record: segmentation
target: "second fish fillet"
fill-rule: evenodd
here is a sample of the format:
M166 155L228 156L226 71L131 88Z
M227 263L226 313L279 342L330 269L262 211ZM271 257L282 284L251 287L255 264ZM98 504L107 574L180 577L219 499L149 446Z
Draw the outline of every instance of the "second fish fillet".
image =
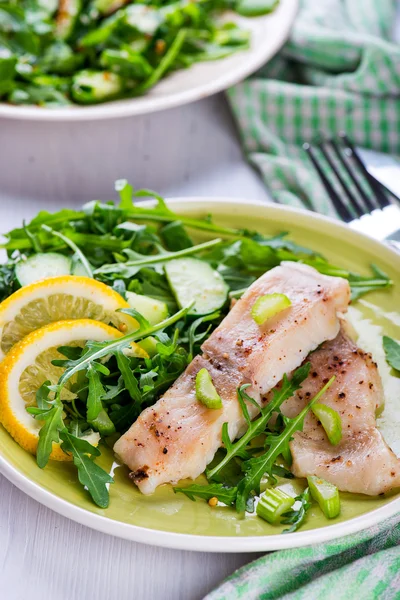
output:
M287 262L269 271L254 282L202 347L203 355L197 356L172 386L155 405L145 410L131 427L114 445L115 452L132 471L131 478L145 495L152 493L162 483L174 483L184 478L195 478L203 472L221 445L221 431L223 423L228 422L230 439L236 438L245 424L237 398L237 388L244 383L251 383L247 392L260 403L262 398L288 373L297 368L311 351L315 350L324 341L334 339L340 330L338 314L347 311L350 295L348 282L344 279L322 275L309 266ZM251 315L251 308L259 297L271 293L285 294L292 301L289 308L271 318L263 326L257 325ZM196 399L195 388L196 373L202 368L207 368L224 406L219 410L208 409ZM250 413L254 416L259 412L252 405Z

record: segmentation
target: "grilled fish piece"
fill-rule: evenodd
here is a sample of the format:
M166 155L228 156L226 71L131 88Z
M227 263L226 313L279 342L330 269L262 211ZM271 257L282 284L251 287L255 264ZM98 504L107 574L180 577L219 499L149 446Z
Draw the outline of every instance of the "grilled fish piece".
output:
M335 484L339 490L370 495L378 495L400 486L400 461L388 446L376 426L375 413L382 406L384 399L382 384L377 367L370 354L363 353L342 329L335 340L325 343L316 351L310 355L311 368L310 375L296 394L282 405L282 412L289 417L295 416L325 383L335 374L336 380L320 401L340 413L342 424L342 440L337 446L331 446L321 425L310 411L306 417L303 432L297 432L290 445L293 458L292 470L295 476L300 477L315 475Z
M150 494L161 484L199 476L203 471L221 445L221 431L223 423L227 422L231 439L236 437L245 424L237 399L236 389L244 383L251 383L248 391L258 403L282 378L284 374L297 368L309 353L326 340L335 338L339 330L338 312L346 312L350 297L348 282L343 279L322 275L309 266L288 262L267 272L252 285L202 347L203 356L198 356L159 401L152 407L146 409L128 431L114 445L115 452L132 471L131 477L143 493ZM274 316L261 326L256 324L251 315L251 308L258 297L273 292L285 293L291 300L291 307ZM209 410L195 398L195 377L200 368L207 369L224 404L221 410ZM255 406L248 409L253 417L258 413Z

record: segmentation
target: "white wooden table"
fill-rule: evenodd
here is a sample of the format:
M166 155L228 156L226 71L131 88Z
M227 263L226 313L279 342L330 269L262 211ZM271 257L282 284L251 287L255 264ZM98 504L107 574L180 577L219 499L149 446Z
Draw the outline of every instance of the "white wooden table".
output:
M213 195L267 199L265 189L252 169L245 163L227 106L222 96L218 96L166 112L143 117L85 124L47 124L0 120L0 231L7 230L32 216L40 209L54 210L64 206L77 207L87 200L114 198L113 183L116 178L127 178L137 187L149 187L167 196ZM0 475L0 599L8 600L199 600L231 572L258 555L209 554L167 550L129 542L104 535L67 520L27 497Z

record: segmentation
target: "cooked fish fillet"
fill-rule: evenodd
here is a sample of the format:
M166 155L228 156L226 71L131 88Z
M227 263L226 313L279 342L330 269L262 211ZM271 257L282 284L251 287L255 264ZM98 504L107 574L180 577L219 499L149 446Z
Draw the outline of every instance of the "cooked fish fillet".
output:
M310 411L306 417L303 432L297 432L291 444L293 460L292 471L298 478L313 475L321 477L334 484L342 491L372 495L377 495L400 486L400 462L385 442L376 426L375 413L382 404L384 399L382 385L376 364L370 355L360 350L342 330L335 340L325 343L310 356L311 368L310 375L295 396L284 403L281 411L287 416L295 416L325 383L335 374L336 379L321 401L335 410L340 414L343 434L341 442L335 447L330 444L321 425Z
M228 422L231 440L236 437L245 423L237 401L236 390L242 383L250 383L249 393L259 402L282 378L284 374L298 367L309 353L326 340L335 338L339 330L338 312L346 312L349 301L349 286L346 280L322 275L310 267L288 262L267 272L252 285L202 347L203 356L197 356L174 384L154 406L145 410L131 427L114 446L115 453L132 469L131 477L143 493L150 494L160 485L167 482L176 482L183 478L195 478L202 473L221 444L222 423ZM273 292L285 293L291 300L291 307L273 317L263 326L257 325L251 315L251 308L258 297ZM195 376L202 367L206 367L223 402L222 410L209 410L197 400L195 394ZM256 407L250 407L254 416L257 412Z

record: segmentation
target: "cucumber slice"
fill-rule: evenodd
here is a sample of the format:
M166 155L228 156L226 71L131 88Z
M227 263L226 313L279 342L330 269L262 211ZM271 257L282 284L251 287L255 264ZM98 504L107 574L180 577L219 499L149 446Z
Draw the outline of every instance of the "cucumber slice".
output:
M18 282L21 287L25 286L37 281L50 277L66 275L70 275L71 271L71 260L69 257L56 253L38 253L33 255L24 261L17 263L15 271Z
M221 308L225 303L227 299L228 287L220 274L212 268L209 264L198 259L190 258L182 258L169 261L165 266L165 272L169 283L178 303L179 307L182 308L194 301L196 302L188 312L189 315L203 315L211 313Z
M79 260L74 261L73 259L71 267L71 274L77 276L83 276L88 277L88 272Z
M127 291L126 294L126 299L130 307L136 310L148 320L151 325L156 325L168 317L168 307L164 302L142 295Z

